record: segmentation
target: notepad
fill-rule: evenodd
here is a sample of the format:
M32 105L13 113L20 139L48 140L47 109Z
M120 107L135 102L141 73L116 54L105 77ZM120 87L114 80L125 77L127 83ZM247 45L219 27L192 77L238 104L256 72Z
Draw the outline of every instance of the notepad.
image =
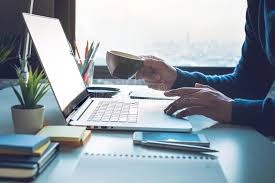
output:
M74 172L72 182L76 181L81 182L88 182L92 180L93 183L104 183L108 182L117 183L169 183L169 182L176 183L181 183L185 182L190 183L206 182L217 183L225 183L227 181L219 164L218 160L215 156L199 154L197 155L171 155L149 154L128 154L120 153L122 154L100 153L86 153L83 154L77 167Z
M86 144L88 141L91 135L91 131L89 130L85 130L83 137L78 141L62 141L58 143L62 143L60 144L73 147L78 147Z
M164 91L152 90L154 89L147 88L143 88L141 89L137 89L133 91L132 90L129 94L130 98L135 99L143 99L160 100L175 100L180 97L167 97L164 95Z
M49 136L52 142L58 142L61 144L67 145L78 146L85 144L86 140L87 141L91 134L91 131L87 130L86 131L86 127L70 126L45 126L36 134L41 135Z
M83 136L86 129L86 127L67 126L45 126L36 134L39 135L43 135L48 136L54 141L80 141Z

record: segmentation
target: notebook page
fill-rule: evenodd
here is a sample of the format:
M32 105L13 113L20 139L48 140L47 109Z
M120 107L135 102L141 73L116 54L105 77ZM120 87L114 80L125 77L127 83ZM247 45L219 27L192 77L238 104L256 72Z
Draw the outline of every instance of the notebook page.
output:
M82 156L73 176L73 181L84 182L91 181L94 183L104 183L108 182L117 183L157 183L184 183L182 182L191 183L203 182L220 183L227 182L222 171L217 159L212 157L202 156L183 156L175 155L177 156L149 155L117 154L89 154L87 153Z

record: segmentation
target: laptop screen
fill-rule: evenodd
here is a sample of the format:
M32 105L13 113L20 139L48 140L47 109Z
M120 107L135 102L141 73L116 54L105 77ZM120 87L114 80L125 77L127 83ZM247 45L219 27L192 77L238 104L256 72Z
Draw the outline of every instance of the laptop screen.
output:
M74 58L71 53L71 49L68 42L59 20L58 19L34 15L27 14L23 13L23 16L39 57L52 88L53 91L59 105L66 118L67 116L73 106L72 107L72 102L77 104L78 100L83 100L82 96L83 97L88 95L86 88L81 76Z

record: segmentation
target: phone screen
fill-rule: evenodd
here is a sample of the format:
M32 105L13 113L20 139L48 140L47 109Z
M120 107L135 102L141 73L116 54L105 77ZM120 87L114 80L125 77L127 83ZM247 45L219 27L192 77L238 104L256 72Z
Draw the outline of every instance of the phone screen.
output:
M196 134L191 134L177 133L173 133L151 132L143 132L143 140L158 141L178 142L200 142L200 139L198 135Z

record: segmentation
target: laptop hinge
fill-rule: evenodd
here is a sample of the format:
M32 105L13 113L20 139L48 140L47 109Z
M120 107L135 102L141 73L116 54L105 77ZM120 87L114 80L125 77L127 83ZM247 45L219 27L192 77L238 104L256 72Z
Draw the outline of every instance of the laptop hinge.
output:
M67 122L75 121L79 120L79 119L87 109L93 101L92 98L89 97L81 106L77 106L66 119Z
M75 114L76 110L73 110L66 119L67 124L69 124L72 120L72 119Z

